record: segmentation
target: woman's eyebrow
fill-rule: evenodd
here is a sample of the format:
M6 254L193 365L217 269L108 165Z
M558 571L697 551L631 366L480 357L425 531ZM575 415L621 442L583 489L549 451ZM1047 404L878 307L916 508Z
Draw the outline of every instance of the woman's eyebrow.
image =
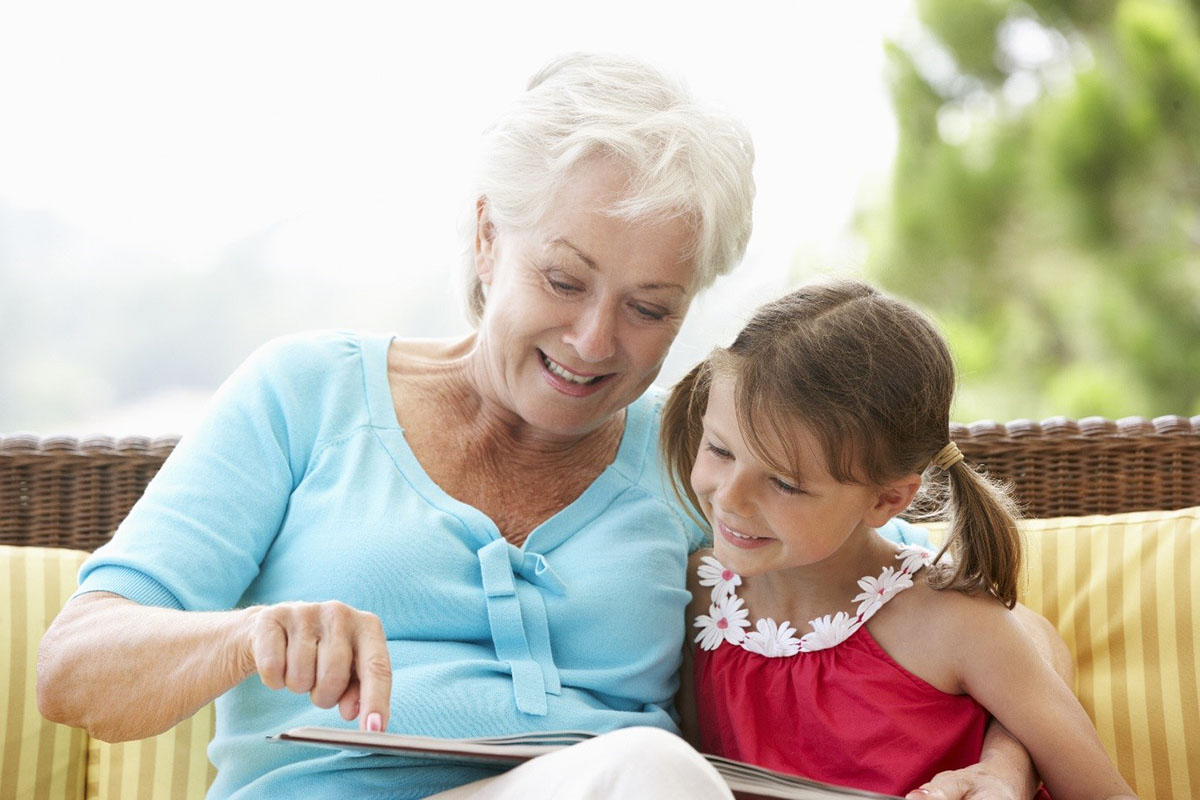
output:
M569 249L593 271L599 271L598 263L564 237L557 237L550 242L550 246L562 246ZM639 284L638 288L646 290L671 289L686 294L687 289L680 284L669 282L648 282L650 283Z
M565 246L571 250L592 270L598 270L598 266L594 260L587 255L579 248L562 236L551 241L551 245Z

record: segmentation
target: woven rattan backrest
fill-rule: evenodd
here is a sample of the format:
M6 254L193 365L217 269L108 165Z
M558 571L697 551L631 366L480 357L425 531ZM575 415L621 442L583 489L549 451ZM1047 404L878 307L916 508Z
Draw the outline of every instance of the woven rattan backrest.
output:
M0 544L19 544L93 550L107 541L171 451L178 439L100 438L39 437L28 435L0 436Z
M1003 425L989 421L952 426L951 434L970 463L981 465L991 476L1010 483L1026 517L1035 518L1107 514L1156 509L1167 510L1200 506L1200 417L1163 416L1155 419L1127 418L1116 421L1095 417L1077 421L1056 417L1040 423L1022 420Z
M993 477L1011 482L1027 517L1053 517L1200 506L1200 417L1161 417L1152 421L1132 417L1115 422L1094 417L1079 421L1053 419L1038 423L1021 420L1004 425L988 422L953 426L952 435L970 462L983 465ZM175 438L82 439L19 435L0 437L0 543L49 546L91 550L106 542L175 445Z

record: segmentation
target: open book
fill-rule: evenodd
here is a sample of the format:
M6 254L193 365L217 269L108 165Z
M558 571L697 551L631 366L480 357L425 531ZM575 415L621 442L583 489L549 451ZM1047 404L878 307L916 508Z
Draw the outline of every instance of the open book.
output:
M468 763L510 766L591 738L596 734L573 731L553 731L471 739L453 739L415 736L384 732L365 732L354 729L308 726L292 729L268 738L274 741L339 749L348 749L394 755L406 755ZM864 798L889 798L893 796L831 785L707 754L705 758L715 767L733 791L764 797L806 800L853 797Z

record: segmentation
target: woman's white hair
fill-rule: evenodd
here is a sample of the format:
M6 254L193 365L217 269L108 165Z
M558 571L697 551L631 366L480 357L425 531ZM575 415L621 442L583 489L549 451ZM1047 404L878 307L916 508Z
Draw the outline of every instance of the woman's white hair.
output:
M551 62L531 78L526 92L487 130L474 197L486 202L491 220L499 225L526 229L541 220L577 167L594 156L615 158L630 171L629 190L608 212L630 221L684 217L695 233L688 256L694 259L695 289L705 288L741 261L752 227L754 149L747 129L730 115L696 104L685 85L639 60L611 55L571 54ZM484 307L484 291L474 268L473 249L476 228L470 225L468 311L477 323Z

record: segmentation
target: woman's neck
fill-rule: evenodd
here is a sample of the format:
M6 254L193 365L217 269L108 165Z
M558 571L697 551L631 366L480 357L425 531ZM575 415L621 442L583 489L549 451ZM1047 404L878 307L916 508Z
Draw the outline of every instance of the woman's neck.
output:
M588 433L571 437L544 436L521 420L477 383L470 358L475 347L474 336L455 342L404 341L395 343L389 355L389 370L397 417L410 447L429 477L450 495L487 513L511 542L518 543L529 530L577 498L616 457L624 428L624 412L615 414Z

